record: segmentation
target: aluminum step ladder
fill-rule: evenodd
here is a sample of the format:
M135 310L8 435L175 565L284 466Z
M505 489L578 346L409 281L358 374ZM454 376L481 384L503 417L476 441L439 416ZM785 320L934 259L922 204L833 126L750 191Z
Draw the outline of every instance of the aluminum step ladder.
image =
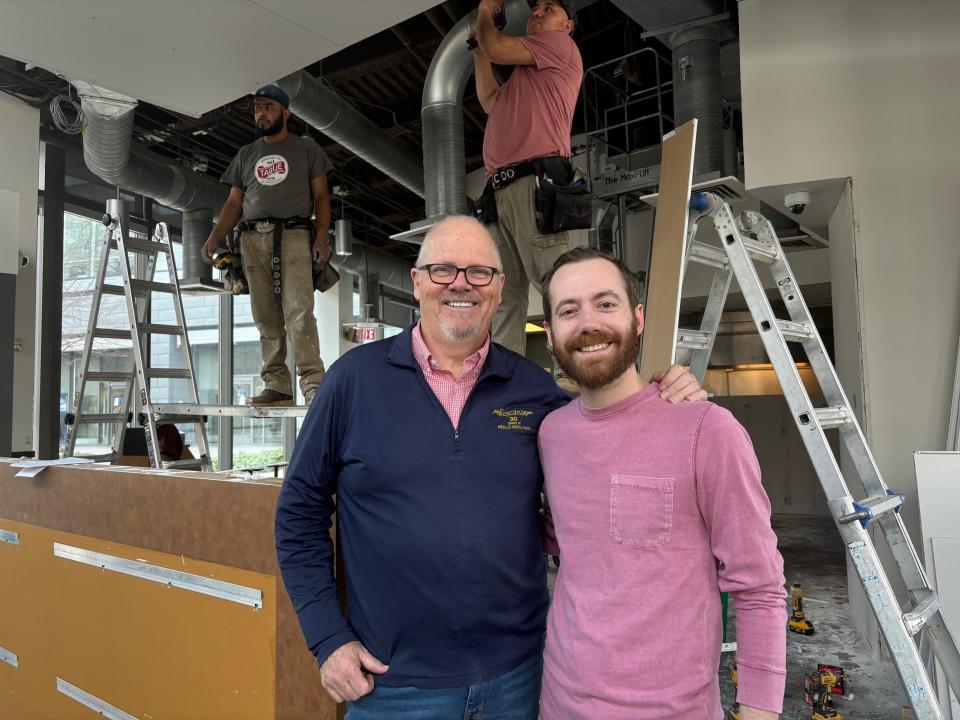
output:
M899 513L904 497L889 489L882 478L861 429L845 395L770 221L752 210L735 217L728 204L712 193L699 193L691 197L691 221L686 243L685 261L713 267L715 272L700 329L679 329L675 351L688 351L691 371L702 384L732 278L736 278L827 498L828 505L869 601L918 720L943 720L926 664L913 638L918 635L936 658L954 694L960 697L960 652L940 612L940 600L931 587ZM875 525L884 536L909 594L911 608L903 611L878 557L870 532ZM867 494L864 499L854 500L823 431L836 428ZM826 401L826 407L815 407L804 386L787 343L803 347ZM790 319L776 318L754 263L768 265ZM713 245L693 239L698 220L712 218L720 244Z
M81 362L81 373L71 412L64 418L69 428L64 452L64 456L73 456L80 427L92 424L116 424L111 452L90 457L98 461L116 462L121 455L129 423L135 420L144 428L148 455L152 468L211 470L205 423L207 417L193 414L180 416L166 415L158 419L151 398L151 379L167 379L185 381L189 403L199 404L196 378L186 328L173 249L165 223L157 224L152 239L144 240L128 237L127 216L121 201L109 200L103 222L107 228L91 304L90 316ZM194 459L166 461L160 457L157 428L162 423L193 425L200 457ZM101 414L83 412L83 403L88 383L96 383L125 380L127 385L121 412ZM91 371L90 364L96 339L130 340L131 344L130 366L122 371ZM154 368L150 366L147 341L152 336L177 337L181 360L181 367ZM122 296L125 300L128 323L127 329L100 326L103 295ZM169 325L150 322L150 301L153 293L167 294L172 298L175 323ZM123 286L107 283L110 260L118 257ZM160 254L165 256L168 282L154 281ZM131 263L131 253L135 256L136 269Z

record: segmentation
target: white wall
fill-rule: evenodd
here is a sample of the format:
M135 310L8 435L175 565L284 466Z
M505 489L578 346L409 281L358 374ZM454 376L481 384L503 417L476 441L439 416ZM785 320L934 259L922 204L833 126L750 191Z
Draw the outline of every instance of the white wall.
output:
M39 144L39 112L11 96L0 92L0 189L18 195L16 217L9 217L2 223L8 227L17 227L16 234L0 233L0 272L17 274L14 329L15 337L22 340L22 351L14 353L13 426L12 450L33 450L32 426L33 406L36 286L37 216ZM29 267L21 271L18 267L18 255L20 251L31 260ZM9 352L8 348L3 348L0 352Z
M908 495L903 515L912 536L919 537L912 452L944 448L960 318L960 245L956 232L955 211L960 183L960 138L955 127L960 111L960 48L956 31L960 24L960 4L951 0L928 0L906 3L896 0L808 0L745 0L740 3L741 59L746 184L748 188L847 176L852 179L851 208L854 229L845 262L854 273L835 274L846 299L857 298L856 314L841 310L845 331L859 334L859 344L838 342L838 362L853 385L852 369L859 367L863 387L862 410L870 444L888 484Z

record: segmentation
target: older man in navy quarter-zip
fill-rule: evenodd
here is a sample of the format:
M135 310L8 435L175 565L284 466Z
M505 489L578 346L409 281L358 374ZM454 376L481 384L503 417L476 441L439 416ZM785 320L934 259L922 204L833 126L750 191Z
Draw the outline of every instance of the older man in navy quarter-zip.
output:
M281 491L276 520L277 551L284 579L308 644L320 664L322 684L334 700L349 702L348 719L420 720L468 717L486 720L534 720L537 716L548 596L539 530L542 478L536 434L544 415L570 400L543 369L489 339L504 280L499 253L488 232L473 218L453 217L436 225L426 237L412 275L421 321L394 338L355 348L335 363L320 388L304 424ZM334 494L347 579L349 622L343 615L336 596L330 531ZM678 368L671 370L676 398L703 396L692 377Z

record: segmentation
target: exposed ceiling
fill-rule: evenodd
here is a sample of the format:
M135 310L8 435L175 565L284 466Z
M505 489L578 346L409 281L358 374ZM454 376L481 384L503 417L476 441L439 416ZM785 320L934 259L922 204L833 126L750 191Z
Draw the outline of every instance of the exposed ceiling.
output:
M137 148L183 164L217 180L240 146L254 140L249 90L304 66L412 153L422 155L420 108L425 75L436 49L453 24L476 7L476 0L450 0L412 15L429 4L429 0L393 0L389 3L360 0L336 5L298 0L263 0L258 4L237 0L211 0L211 5L265 9L289 20L297 8L306 31L335 37L342 47L353 36L370 35L320 60L319 40L314 39L310 60L267 72L264 65L289 52L263 29L247 44L232 36L233 23L226 21L198 54L178 70L148 57L158 37L177 38L187 32L169 18L179 19L169 7L187 7L178 0L175 4L138 0L135 5L155 5L169 15L152 27L139 27L123 44L108 35L98 40L108 46L113 42L125 68L133 83L138 75L163 75L170 86L186 84L197 99L228 96L199 117L144 101L136 109L134 132ZM389 235L405 230L424 217L423 200L295 117L290 126L292 132L314 136L334 163L329 185L347 189L347 196L333 198L334 215L353 219L355 236L404 260L413 260L417 247L389 240ZM49 108L52 99L69 91L66 82L48 69L26 66L11 49L26 43L49 42L49 27L63 27L70 19L54 10L73 4L115 8L127 4L109 0L8 2L4 3L30 22L4 22L0 34L0 89L41 109L46 137L76 147L78 140L54 129ZM670 52L658 39L641 40L642 29L608 0L599 0L578 12L577 39L586 69L649 45L669 62ZM480 167L485 117L470 82L465 97L465 153L468 172ZM250 75L226 94L218 49L228 45L243 56ZM341 26L344 17L366 17L368 32ZM132 90L120 85L112 86L135 97L146 97L135 83ZM583 110L577 109L573 133L583 132ZM391 17L407 17L387 28ZM192 14L207 2L190 4ZM89 79L107 86L101 75ZM22 35L13 44L8 35ZM44 26L37 18L45 17L50 26ZM71 55L62 53L65 64Z

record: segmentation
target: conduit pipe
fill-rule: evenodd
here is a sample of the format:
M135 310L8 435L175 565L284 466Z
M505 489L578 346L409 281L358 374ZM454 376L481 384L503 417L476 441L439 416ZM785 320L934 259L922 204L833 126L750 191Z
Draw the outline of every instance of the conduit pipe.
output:
M360 113L321 82L302 69L281 79L276 83L289 95L291 112L419 196L424 197L424 171L422 162L413 154L403 149L395 139L389 137L369 119Z

